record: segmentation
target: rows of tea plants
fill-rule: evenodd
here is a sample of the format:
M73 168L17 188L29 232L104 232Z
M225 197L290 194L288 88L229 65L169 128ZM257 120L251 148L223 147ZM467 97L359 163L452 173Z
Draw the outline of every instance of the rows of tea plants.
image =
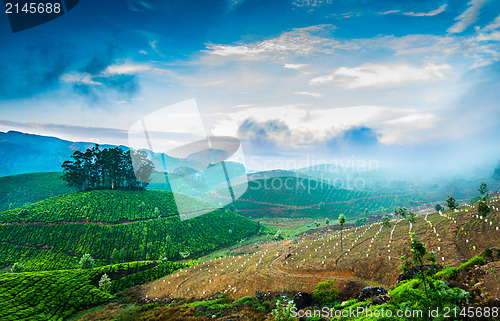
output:
M37 203L6 211L0 213L0 222L14 222L18 221L31 222L72 222L76 221L105 222L109 223L125 221L130 221L173 216L178 214L173 194L165 191L127 191L97 190L86 192L77 192L56 196ZM193 211L211 207L203 202L184 196L179 195L177 199L183 198L184 206L189 205Z
M171 273L176 270L187 266L186 264L167 262L160 264L149 261L110 265L91 269L89 275L92 281L87 282L87 271L78 269L74 270L66 270L35 272L7 273L0 275L0 320L10 321L27 320L44 320L57 321L62 320L81 309L100 304L114 298L112 294L105 293L97 287L98 281L105 272L111 279L110 293L132 286L140 284Z
M162 218L125 224L109 225L75 224L37 225L0 225L0 242L13 242L19 245L34 247L46 247L56 252L61 252L74 256L80 256L88 252L99 259L109 260L114 249L124 252L124 260L155 259L163 255L171 259L182 259L181 253L188 253L192 255L203 254L235 243L257 233L260 225L233 212L224 210L218 210L183 222L178 217Z
M342 212L349 217L361 216L367 208L372 214L392 209L403 199L390 195L378 195L367 191L342 189L314 180L292 177L274 177L272 178L250 181L247 191L233 204L242 213L253 217L268 216L266 210L270 208L283 209L279 211L273 211L273 215L284 216L306 216L310 217L327 215L336 216Z
M33 247L25 246L21 246L9 243L0 243L0 269L12 266L16 262L20 263L25 267L25 271L57 270L60 269L69 269L78 267L78 257L68 255L60 251L56 251L48 249L40 249Z
M0 211L4 211L10 209L19 207L37 202L53 196L73 192L76 190L66 185L68 184L60 179L61 173L59 172L44 172L42 173L35 173L14 175L10 176L0 177Z

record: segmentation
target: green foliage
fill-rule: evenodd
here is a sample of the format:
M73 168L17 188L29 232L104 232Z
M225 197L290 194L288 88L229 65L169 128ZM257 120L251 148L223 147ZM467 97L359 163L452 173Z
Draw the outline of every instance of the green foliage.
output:
M91 253L97 261L107 264L113 262L139 260L149 257L156 258L163 254L171 259L181 259L179 252L188 252L192 255L204 254L233 244L256 233L260 227L259 223L252 221L232 212L219 210L182 222L177 214L173 193L162 191L115 191L103 190L61 195L26 207L30 213L26 219L27 222L42 222L58 224L16 224L0 225L0 264L7 266L20 261L30 271L46 269L77 268L78 260L72 255L81 256L86 253ZM14 212L20 209L0 213L0 222L19 222ZM186 204L190 204L193 210L205 207L205 203L186 197ZM165 217L154 217L154 207L158 207ZM100 224L66 224L66 222L79 222L85 220ZM129 224L107 224L120 222ZM231 229L233 233L226 233Z
M487 184L485 182L481 182L479 187L478 190L480 194L482 197L486 197L487 195Z
M79 262L79 268L82 269L89 269L95 266L95 261L91 256L91 255L87 253L83 255Z
M283 237L281 229L278 229L274 235L273 234L273 239L274 241L278 241L283 239Z
M24 265L21 264L17 262L16 263L15 262L11 268L11 272L14 273L18 273L23 272L25 268Z
M444 210L443 205L442 207L439 203L435 205L435 208L437 212Z
M484 216L488 216L487 215L491 210L488 206L487 201L484 199L480 199L482 200L478 201L477 206L478 210L478 214L484 217Z
M412 241L410 247L411 252L412 256L410 261L406 257L402 257L404 262L401 268L403 272L408 273L413 270L417 271L416 276L422 281L425 295L426 303L423 304L430 307L430 300L427 281L428 277L435 274L437 270L436 260L436 256L434 252L429 253L425 247L423 242L419 241L414 233L412 233ZM426 269L423 268L424 264L427 260L431 265Z
M293 301L285 302L281 301L283 300L278 299L276 302L276 306L271 312L271 314L274 318L274 320L281 321L293 321L296 319L295 318L291 316L292 312L292 308L296 306L294 305Z
M448 281L456 278L457 277L459 272L457 268L455 267L449 267L437 272L434 276L435 278L444 280Z
M446 198L447 207L452 210L456 209L459 205L459 204L452 195L449 195L447 199Z
M317 283L315 290L313 290L311 294L317 299L321 305L328 306L333 306L338 298L339 292L336 288L333 280L328 280L326 281Z
M150 261L124 263L93 268L88 271L92 281L90 285L86 280L86 273L81 270L68 270L35 272L13 273L0 274L0 321L19 321L53 320L62 321L79 310L106 302L114 297L112 293L159 278L189 265L173 262L169 262L160 266ZM100 284L104 274L111 276L108 293L99 290L96 286Z
M463 263L457 268L459 272L475 265L482 265L486 264L486 262L483 257L477 256L475 256L468 261L464 263Z
M346 218L344 214L340 214L338 220L339 225L340 225L342 228L345 223L346 221Z
M382 217L381 224L386 227L390 227L391 226L390 219L385 215Z
M395 216L399 216L403 219L406 219L408 215L409 210L405 207L398 207L394 209L393 213Z
M328 225L329 225L330 222L328 218L325 218L325 224Z
M297 177L276 177L249 181L247 190L234 204L241 214L252 218L273 216L286 217L308 217L316 219L322 219L326 216L337 217L339 213L343 213L351 219L361 215L367 208L366 217L371 212L379 212L393 207L397 202L396 196L387 194L377 194L366 191L342 189L317 180ZM281 211L268 211L269 207L280 207Z
M99 281L99 288L103 291L107 293L109 293L110 288L111 284L111 280L110 279L106 273L104 273Z
M10 176L0 177L0 211L4 211L20 207L25 205L30 204L58 195L73 192L76 190L68 186L65 182L60 179L62 173L56 172L47 172L45 173L35 173L14 175Z
M85 152L75 151L71 157L73 160L64 161L62 167L64 172L62 179L68 182L69 185L74 187L81 191L96 189L130 189L145 188L151 180L151 175L154 168L152 161L149 160L145 151L141 150L136 152L131 150L125 151L118 147L100 150L97 144L91 149L87 149Z
M491 258L493 256L493 252L490 248L486 248L483 253L483 257Z

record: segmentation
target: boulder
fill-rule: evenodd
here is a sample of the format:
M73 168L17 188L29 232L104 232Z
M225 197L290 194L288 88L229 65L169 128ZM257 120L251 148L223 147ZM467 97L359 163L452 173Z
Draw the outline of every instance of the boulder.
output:
M366 300L367 298L378 297L376 296L384 295L388 293L386 289L382 287L374 287L371 286L363 288L356 302L360 302Z
M298 310L302 310L307 307L311 306L315 306L318 305L318 301L310 294L305 292L300 292L294 297L293 302Z
M380 305L386 303L391 300L390 296L386 295L382 295L374 298L372 302L372 305Z

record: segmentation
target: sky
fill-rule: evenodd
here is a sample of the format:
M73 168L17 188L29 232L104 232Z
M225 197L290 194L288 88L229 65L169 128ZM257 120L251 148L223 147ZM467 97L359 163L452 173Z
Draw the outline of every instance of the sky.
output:
M452 1L310 0L281 0L159 1L137 0L103 1L81 0L75 8L63 16L40 26L16 33L11 32L6 14L0 14L0 76L0 131L14 130L81 141L128 145L129 130L145 119L156 119L156 131L163 131L170 149L189 143L192 124L203 123L205 134L238 137L249 169L293 168L338 160L376 160L383 167L409 172L455 173L496 165L500 157L500 2L492 0ZM182 103L194 99L198 114L193 121L186 118Z

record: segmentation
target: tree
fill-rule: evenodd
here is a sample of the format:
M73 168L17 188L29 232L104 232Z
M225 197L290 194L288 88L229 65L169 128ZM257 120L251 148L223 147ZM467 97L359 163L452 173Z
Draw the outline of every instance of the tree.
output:
M385 214L382 218L381 222L382 226L389 227L391 226L390 220Z
M325 218L325 225L329 225L330 222L328 218Z
M93 268L95 266L95 262L89 253L83 255L79 262L79 268L87 270L87 282L89 282L89 269Z
M316 221L314 223L317 228L320 226L320 223Z
M341 255L343 261L343 228L343 227L346 221L346 218L344 214L340 214L338 220L339 226L340 224L341 240Z
M117 263L119 263L120 257L120 253L116 248L112 250L111 256L110 258L112 262L116 264Z
M407 218L406 218L408 222L409 222L413 224L415 223L416 219L416 213L413 211L408 211Z
M437 271L436 259L436 255L433 251L429 253L425 247L424 243L418 240L414 233L412 233L411 250L412 257L409 261L404 255L402 258L403 262L404 262L401 268L404 273L411 273L416 270L418 278L420 278L423 283L426 298L427 302L427 307L431 306L428 290L427 280L428 276L434 275ZM428 261L430 264L426 269L423 261Z
M11 272L14 273L18 273L22 272L25 268L21 263L16 262L16 264L15 262L11 268Z
M274 234L273 239L274 241L278 241L283 239L282 233L281 229L278 229L276 233Z
M120 254L119 256L122 262L123 263L127 257L127 250L126 252L125 248L121 248L119 254Z
M108 293L111 286L111 281L107 274L105 273L104 273L99 281L99 287L103 292Z
M437 212L444 210L444 209L439 203L435 205L435 208Z
M481 182L479 187L478 190L479 191L482 198L487 198L487 184L485 182Z
M452 210L456 209L459 205L459 204L452 195L449 195L447 199L446 198L447 207Z
M396 207L393 213L395 216L399 216L403 219L406 219L408 214L408 209L405 207Z
M479 201L478 202L477 209L478 207L478 214L482 216L486 216L491 210L488 206L486 199L485 200L484 198Z
M151 175L154 169L153 163L148 158L148 154L144 151L125 151L117 147L100 150L97 144L93 148L88 149L84 152L76 151L71 156L72 160L67 160L62 163L63 172L62 179L68 182L69 185L75 187L80 191L99 189L145 189L151 179Z

